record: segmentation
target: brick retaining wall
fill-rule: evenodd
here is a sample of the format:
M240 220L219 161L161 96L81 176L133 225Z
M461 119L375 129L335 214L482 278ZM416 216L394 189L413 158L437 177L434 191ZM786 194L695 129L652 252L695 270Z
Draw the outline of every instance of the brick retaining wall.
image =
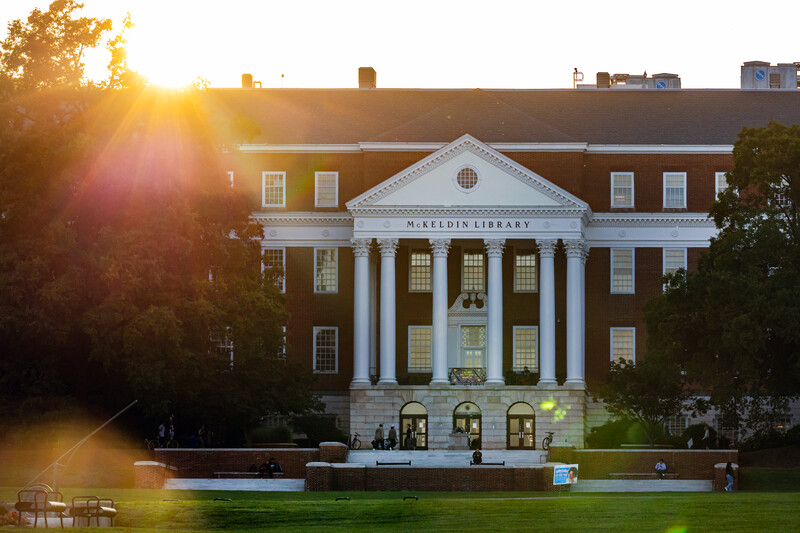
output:
M219 449L205 448L201 449L158 449L154 452L155 461L177 468L175 478L214 478L214 472L247 472L255 469L270 458L274 457L283 470L285 478L301 479L306 477L306 464L315 461L319 461L321 451L317 448L270 448L248 449Z

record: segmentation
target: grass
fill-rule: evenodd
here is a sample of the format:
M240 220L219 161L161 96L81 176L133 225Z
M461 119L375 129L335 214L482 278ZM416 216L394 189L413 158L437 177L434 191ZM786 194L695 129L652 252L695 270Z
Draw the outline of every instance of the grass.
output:
M477 531L527 531L536 529L547 531L711 532L792 531L800 521L800 496L796 493L709 493L558 495L549 493L414 493L420 499L403 501L404 492L296 493L162 491L125 489L64 489L66 500L75 495L95 493L116 498L120 514L117 520L118 530L153 531L255 531L270 528L281 531L323 531L328 532L366 530L394 531L439 530ZM15 501L15 489L0 489L0 500ZM334 501L341 496L349 497L350 501ZM215 498L229 498L233 501L213 501Z

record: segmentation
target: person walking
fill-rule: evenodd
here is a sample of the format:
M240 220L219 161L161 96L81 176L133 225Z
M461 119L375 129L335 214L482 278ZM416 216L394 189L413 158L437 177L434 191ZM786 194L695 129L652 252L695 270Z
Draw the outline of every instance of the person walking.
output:
M385 450L384 439L384 434L383 425L381 422L375 430L374 439L372 443L374 449L378 449Z
M406 428L405 437L405 449L408 450L413 450L414 448L413 442L412 439L412 428L410 423L408 423Z
M734 470L731 462L727 462L725 469L725 477L728 483L725 487L724 487L726 491L731 492L733 491L734 481Z
M388 447L386 447L390 450L393 450L396 445L397 441L397 433L394 425L391 425L390 429L388 433Z

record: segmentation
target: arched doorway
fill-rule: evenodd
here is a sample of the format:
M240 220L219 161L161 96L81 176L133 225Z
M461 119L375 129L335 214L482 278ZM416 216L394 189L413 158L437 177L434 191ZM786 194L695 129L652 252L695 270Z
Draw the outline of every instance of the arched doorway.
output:
M454 412L454 432L469 433L469 445L472 450L481 447L481 410L477 405L471 402L463 402L457 406Z
M427 450L427 438L428 414L425 406L418 402L409 402L402 407L400 413L401 426L400 427L401 449L410 449ZM411 442L407 443L407 431L410 426L411 432Z
M528 403L520 402L512 405L509 409L507 415L507 448L511 450L535 449L535 416L533 408Z

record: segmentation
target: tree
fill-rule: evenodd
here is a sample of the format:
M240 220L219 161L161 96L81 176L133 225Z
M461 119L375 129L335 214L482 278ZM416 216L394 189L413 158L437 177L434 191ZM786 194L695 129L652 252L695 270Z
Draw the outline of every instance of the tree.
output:
M800 126L787 127L773 122L764 129L743 129L734 148L734 167L727 175L729 185L710 209L720 233L699 261L697 271L689 274L682 272L669 278L665 293L646 305L645 316L648 326L648 351L677 362L691 380L710 396L711 403L721 411L724 425L738 428L742 425L755 432L770 428L773 417L784 414L789 400L800 392L800 289L800 235L797 206L800 199Z
M622 359L611 363L611 370L601 394L607 410L617 417L638 422L645 432L652 448L658 437L662 434L665 421L668 417L689 412L702 412L705 408L703 401L695 397L685 383L680 369L676 364L653 357L649 357L635 364Z
M27 25L15 22L5 42L1 77L12 84L0 96L0 346L0 400L2 410L36 394L69 396L104 411L136 398L150 420L177 413L179 433L194 430L193 424L224 420L231 434L243 434L244 426L269 413L302 413L319 407L308 376L284 355L282 324L288 319L271 272L260 273L262 227L250 219L251 204L241 192L231 189L212 129L206 119L201 92L171 92L148 89L109 90L119 84L85 84L80 49L95 42L102 25L95 19L71 19L79 4L58 0L47 13L33 12ZM43 55L32 55L20 66L9 63L9 50L22 50L41 35L49 35L53 57L73 58L54 71L37 66Z

